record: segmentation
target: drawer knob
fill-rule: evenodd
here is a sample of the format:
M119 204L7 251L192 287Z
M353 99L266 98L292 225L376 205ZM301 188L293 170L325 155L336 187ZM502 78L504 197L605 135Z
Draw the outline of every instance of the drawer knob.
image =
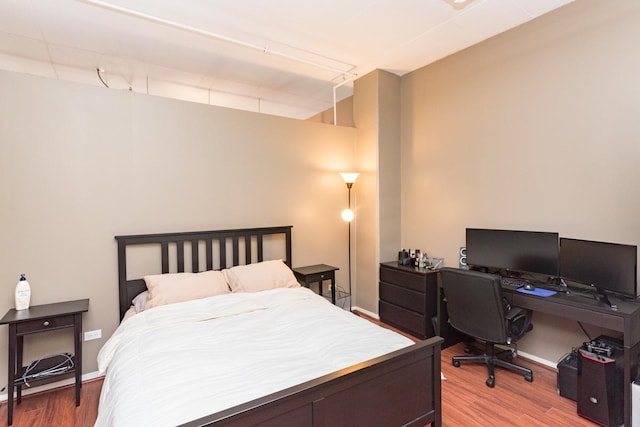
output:
M44 321L43 324L44 327L49 326L50 322L49 324L49 321Z

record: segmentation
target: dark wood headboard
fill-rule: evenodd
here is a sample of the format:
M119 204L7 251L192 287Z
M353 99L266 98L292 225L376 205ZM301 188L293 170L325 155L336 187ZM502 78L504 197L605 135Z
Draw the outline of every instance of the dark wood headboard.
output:
M115 236L118 245L119 314L121 319L130 307L134 297L147 289L143 278L127 279L127 247L134 245L154 245L160 247L161 257L161 272L165 274L171 272L185 272L185 246L190 247L191 265L187 272L199 272L201 263L200 247L204 243L205 251L206 270L213 270L216 263L219 269L264 261L264 236L283 235L285 244L285 254L284 262L291 268L291 231L293 226L274 227L193 232L183 232L139 235ZM175 245L175 257L170 256L169 245ZM231 260L226 256L229 242L231 246ZM244 251L240 251L241 242L244 244Z

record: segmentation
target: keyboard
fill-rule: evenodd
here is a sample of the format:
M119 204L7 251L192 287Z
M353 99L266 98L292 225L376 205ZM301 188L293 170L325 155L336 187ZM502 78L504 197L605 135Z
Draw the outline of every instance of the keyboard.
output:
M501 284L503 288L512 289L514 290L519 288L523 286L528 282L524 280L506 277L501 277Z

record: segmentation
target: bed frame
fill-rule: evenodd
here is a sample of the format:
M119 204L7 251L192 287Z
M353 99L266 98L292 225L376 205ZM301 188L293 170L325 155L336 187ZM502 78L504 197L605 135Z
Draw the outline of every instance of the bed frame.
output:
M440 362L442 338L435 337L414 345L234 407L184 424L188 427L205 426L247 426L251 425L272 426L290 425L301 426L342 426L365 425L404 426L441 426L441 385ZM291 226L278 227L141 235L117 236L120 303L119 314L121 319L135 296L146 289L144 279L127 279L127 247L135 245L160 246L162 273L185 271L185 247L190 247L191 267L188 271L199 272L202 260L208 270L264 261L264 236L281 236L284 241L285 263L291 268ZM205 259L201 260L200 249L205 246Z

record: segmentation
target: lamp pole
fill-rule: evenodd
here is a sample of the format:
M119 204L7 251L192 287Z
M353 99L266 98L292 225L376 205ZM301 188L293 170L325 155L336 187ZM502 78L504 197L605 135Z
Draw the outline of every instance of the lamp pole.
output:
M354 218L354 214L351 208L351 195L350 195L353 184L359 175L359 173L353 172L347 172L343 173L340 173L348 189L348 208L342 212L342 217L348 224L348 282L349 310L351 313L352 289L352 267L351 244L351 222Z
M351 313L352 301L352 273L351 242L351 221L348 221L348 272L349 302L349 310ZM351 209L350 196L351 188L353 184L351 181L346 183L348 190L348 208Z

